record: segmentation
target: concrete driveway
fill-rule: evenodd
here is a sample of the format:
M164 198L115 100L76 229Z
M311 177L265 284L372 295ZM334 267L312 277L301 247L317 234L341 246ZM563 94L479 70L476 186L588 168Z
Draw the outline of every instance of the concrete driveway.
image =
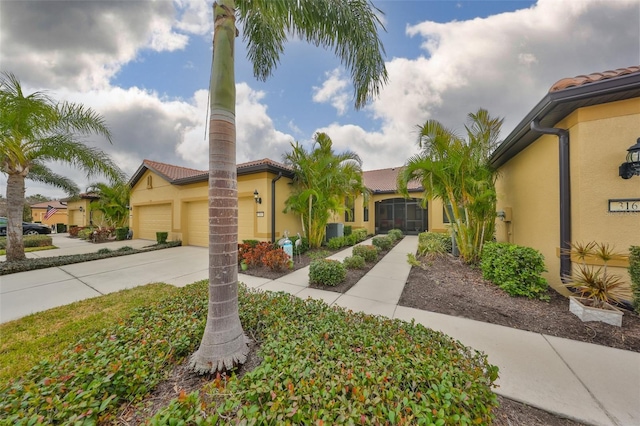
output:
M76 264L0 276L0 324L30 314L77 301L150 283L159 282L182 286L208 277L208 252L206 248L187 246L166 249ZM58 249L27 253L28 257L32 258L96 252L102 248L116 249L123 246L138 248L154 244L156 241L142 240L116 241L107 243L95 244L77 239L68 238L68 234L53 234L53 240Z

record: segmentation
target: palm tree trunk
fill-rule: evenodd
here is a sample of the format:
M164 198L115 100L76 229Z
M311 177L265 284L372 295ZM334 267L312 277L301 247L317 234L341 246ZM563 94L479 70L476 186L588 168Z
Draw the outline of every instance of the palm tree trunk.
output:
M214 54L211 81L211 100L209 168L209 302L206 326L200 346L190 359L190 366L195 372L202 374L231 369L244 362L249 351L247 344L248 340L243 331L238 311L237 252L237 216L238 212L236 158L234 51L234 41L236 34L233 0L221 0L214 4Z
M7 261L18 261L26 258L24 250L22 223L25 199L25 189L24 184L25 178L22 173L9 173L7 179L7 238L6 257Z

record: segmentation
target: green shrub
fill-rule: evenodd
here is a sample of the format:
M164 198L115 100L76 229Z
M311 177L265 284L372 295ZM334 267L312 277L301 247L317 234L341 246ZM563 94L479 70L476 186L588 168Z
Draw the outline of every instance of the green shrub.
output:
M352 235L352 231L353 229L351 225L344 225L343 231L343 235L346 237Z
M246 239L241 241L243 242L241 243L246 244L252 248L256 247L259 242L260 242L259 240L251 239Z
M392 239L387 236L377 236L372 239L372 244L377 247L382 251L385 251L390 249L393 243Z
M629 261L629 273L631 281L631 286L633 294L633 305L636 312L640 313L640 246L631 246L629 250L630 250Z
M403 232L399 229L392 229L388 231L387 236L394 242L403 238Z
M512 296L523 296L545 300L549 300L547 281L540 275L546 271L543 254L534 249L513 244L488 242L484 246L481 256L481 268L484 278L493 282Z
M115 231L116 240L121 241L121 240L125 240L127 238L128 230L129 232L129 227L118 227L120 228L116 228Z
M102 248L97 251L98 254L106 254L111 253L111 250L108 248Z
M336 286L345 280L346 276L346 268L340 261L329 259L319 259L311 262L309 270L309 275L310 283L332 286Z
M330 255L330 252L326 250L315 250L308 253L308 257L312 260L317 260L325 258Z
M376 261L379 253L379 249L373 245L358 245L353 247L352 252L353 256L357 255L363 258L368 263Z
M168 236L168 232L156 232L156 238L157 244L163 244L167 242Z
M363 228L360 228L353 230L352 235L355 235L356 240L356 244L361 242L367 239L367 230Z
M120 252L129 252L135 250L130 246L122 246L115 251Z
M91 228L83 228L79 230L77 234L78 238L83 239L81 240L86 240L90 239L93 229Z
M349 256L344 259L343 262L346 268L349 269L363 269L365 266L365 261L363 257L358 255L352 255L354 256Z
M51 235L29 235L27 236L23 236L23 244L25 248L30 247L45 247L54 245L53 244ZM0 249L6 249L6 237L0 237Z
M348 246L354 246L357 242L357 236L354 234L350 234L350 235L345 237L345 245Z
M418 256L432 256L450 253L452 249L452 244L450 234L429 232L419 233L418 246Z
M282 271L288 269L289 267L290 258L282 248L278 248L268 252L263 256L262 261L263 265L267 267L273 271Z
M336 250L341 248L345 246L346 241L345 237L333 237L328 241L327 246L330 250Z

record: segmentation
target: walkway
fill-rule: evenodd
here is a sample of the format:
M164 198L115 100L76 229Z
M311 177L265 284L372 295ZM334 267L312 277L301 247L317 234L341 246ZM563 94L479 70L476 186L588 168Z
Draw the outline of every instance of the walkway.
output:
M346 308L408 321L412 320L449 335L467 345L486 353L490 362L500 368L497 393L506 397L586 424L640 426L640 353L616 349L524 331L482 322L404 307L397 305L410 269L406 259L406 253L417 251L417 237L406 236L352 288L344 294L309 288L308 266L274 281L240 274L238 278L250 287L263 290L284 291L303 298L312 297ZM36 312L91 297L153 282L163 282L180 286L208 277L207 249L189 246L9 275L0 277L0 323ZM95 245L57 235L55 244L65 248L29 254L34 257L96 251ZM117 243L138 247L154 242L139 240ZM340 259L352 254L350 248L330 257ZM117 248L114 242L103 247Z

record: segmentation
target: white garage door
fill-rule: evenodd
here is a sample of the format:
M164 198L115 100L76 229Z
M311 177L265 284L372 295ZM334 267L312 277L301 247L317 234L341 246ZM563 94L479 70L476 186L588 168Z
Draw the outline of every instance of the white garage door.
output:
M187 231L188 245L207 247L208 245L208 201L203 201L191 202L187 204Z
M160 204L158 205L151 205L138 207L138 230L134 230L134 237L143 239L156 240L156 232L171 232L171 204Z

